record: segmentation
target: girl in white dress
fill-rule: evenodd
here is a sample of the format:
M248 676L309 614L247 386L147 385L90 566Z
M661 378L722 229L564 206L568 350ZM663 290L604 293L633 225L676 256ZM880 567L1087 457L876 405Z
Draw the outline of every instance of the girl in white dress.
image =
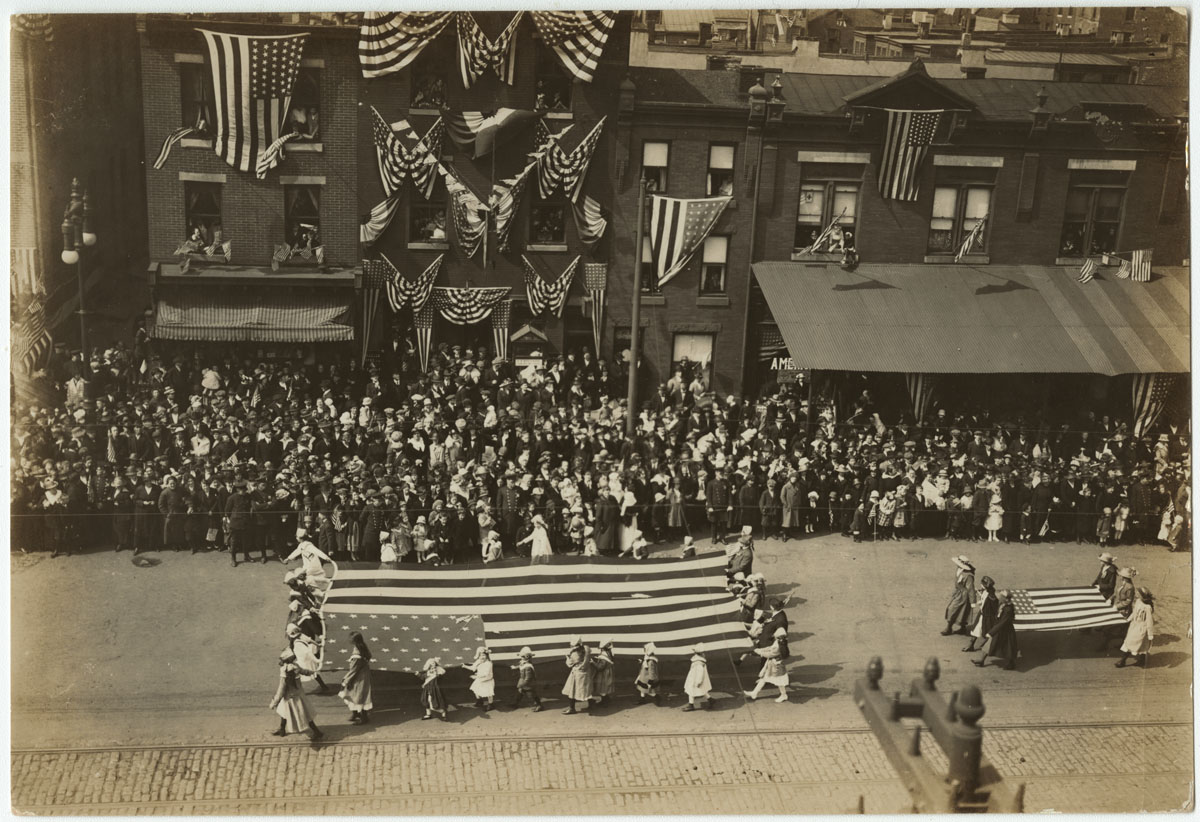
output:
M473 673L470 689L476 696L475 706L480 708L485 712L489 711L493 705L495 686L493 667L489 652L486 647L479 647L476 652L474 664L466 663L462 666Z
M546 562L552 554L552 550L546 523L540 514L534 516L532 520L533 530L528 536L518 542L519 545L531 542L531 558L533 562Z
M696 645L692 649L691 665L684 683L684 691L688 698L688 704L682 709L686 711L695 711L697 699L703 699L705 710L711 710L713 703L710 694L712 687L702 646Z
M775 685L781 693L775 702L786 702L789 678L784 663L789 655L787 640L787 629L780 626L774 633L775 642L769 647L755 649L754 653L764 658L763 666L759 674L759 678L753 691L743 692L751 700L755 700L765 685Z

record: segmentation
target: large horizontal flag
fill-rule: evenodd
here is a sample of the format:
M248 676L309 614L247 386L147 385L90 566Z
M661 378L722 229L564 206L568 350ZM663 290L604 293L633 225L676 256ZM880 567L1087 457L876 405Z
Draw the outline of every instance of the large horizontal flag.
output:
M376 657L375 667L418 670L428 657L441 657L444 663L462 656L468 662L478 644L486 644L497 661L515 660L521 647L528 646L543 659L565 651L574 635L593 645L612 638L615 654L638 655L646 642L655 642L660 656L686 656L700 642L708 652L722 649L747 650L751 644L740 618L740 603L726 590L724 554L717 553L686 560L665 558L636 561L611 558L553 557L546 565L514 560L483 566L386 570L358 565L340 565L323 607L328 635L345 636L343 629L362 631ZM350 653L344 642L326 656L331 663Z
M656 271L656 282L660 286L678 274L691 258L696 249L704 240L731 200L730 196L690 199L671 198L656 194L651 196L650 240Z
M1103 596L1096 587L1068 587L1060 588L1014 590L1010 591L1015 611L1015 626L1017 631L1051 631L1124 624L1126 620Z

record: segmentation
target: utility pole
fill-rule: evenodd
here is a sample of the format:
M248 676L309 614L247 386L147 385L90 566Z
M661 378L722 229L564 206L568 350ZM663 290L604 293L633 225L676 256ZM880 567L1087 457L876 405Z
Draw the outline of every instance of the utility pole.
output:
M626 433L629 438L633 436L637 417L636 410L640 331L640 302L644 215L646 189L646 181L644 177L639 182L637 217L635 237L630 355L628 383Z

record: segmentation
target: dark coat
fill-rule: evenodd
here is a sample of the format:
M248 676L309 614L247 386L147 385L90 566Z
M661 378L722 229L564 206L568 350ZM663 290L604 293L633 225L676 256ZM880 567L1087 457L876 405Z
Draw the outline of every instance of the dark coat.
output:
M595 507L596 515L596 523L595 530L597 550L602 554L613 553L616 549L617 528L619 520L619 510L617 504L609 494L603 494L598 499Z
M1018 649L1015 625L1015 609L1011 602L1000 604L996 618L991 630L987 635L991 638L991 645L987 652L989 656L1004 658L1008 663L1015 664L1018 653Z

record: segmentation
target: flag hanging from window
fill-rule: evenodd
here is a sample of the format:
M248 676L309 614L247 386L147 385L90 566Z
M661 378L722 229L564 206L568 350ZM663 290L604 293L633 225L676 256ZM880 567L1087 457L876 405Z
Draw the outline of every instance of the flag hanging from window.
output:
M549 147L539 161L539 189L543 198L547 198L560 186L573 203L578 199L591 160L607 117L603 117L589 133L571 153L564 152L557 141Z
M454 12L376 12L364 12L363 24L360 28L359 56L362 73L365 78L378 77L404 69L436 38L450 21Z
M845 214L846 210L844 207L842 212L830 222L809 246L801 249L797 254L809 254L819 250L829 241L838 225Z
M614 14L602 11L532 11L530 13L543 40L553 49L565 68L572 74L584 82L592 82L599 61L616 19Z
M976 224L964 239L954 258L955 263L961 262L966 255L971 253L978 246L982 247L982 238L988 216L986 215L978 220Z
M1168 374L1138 374L1133 377L1132 397L1134 425L1133 437L1143 437L1159 419L1177 379L1176 375Z
M884 198L912 201L918 198L920 172L929 146L932 142L940 122L941 110L931 111L896 110L888 109L883 148L878 174L880 192Z
M453 170L439 164L438 168L444 179L447 193L451 200L451 211L457 244L465 256L471 257L479 250L486 236L488 207L466 186Z
M1093 280L1097 266L1095 262L1090 258L1085 260L1077 278L1079 283L1087 283Z
M560 318L567 299L567 295L581 257L577 256L557 278L551 281L544 278L536 271L528 258L522 255L527 298L533 315L539 315L547 311Z
M461 78L465 88L469 88L485 70L492 69L503 82L511 86L514 81L515 59L515 33L524 13L519 10L502 33L493 41L482 30L469 10L456 13L458 37L458 60Z
M1127 620L1111 606L1099 590L1093 587L1070 587L1062 588L1010 590L1014 612L1015 631L1056 631L1125 624Z
M264 167L258 159L279 140L298 72L307 34L278 36L247 36L201 30L207 45L215 99L215 152L231 166L244 172L254 169L260 178L273 166L270 159Z
M475 159L485 156L517 135L525 125L538 118L537 113L531 110L501 108L489 113L476 111L448 112L444 114L447 132L456 145L472 154Z
M675 276L689 261L697 248L704 240L733 197L727 196L711 198L687 199L671 198L655 194L651 196L650 238L657 283L661 286Z

